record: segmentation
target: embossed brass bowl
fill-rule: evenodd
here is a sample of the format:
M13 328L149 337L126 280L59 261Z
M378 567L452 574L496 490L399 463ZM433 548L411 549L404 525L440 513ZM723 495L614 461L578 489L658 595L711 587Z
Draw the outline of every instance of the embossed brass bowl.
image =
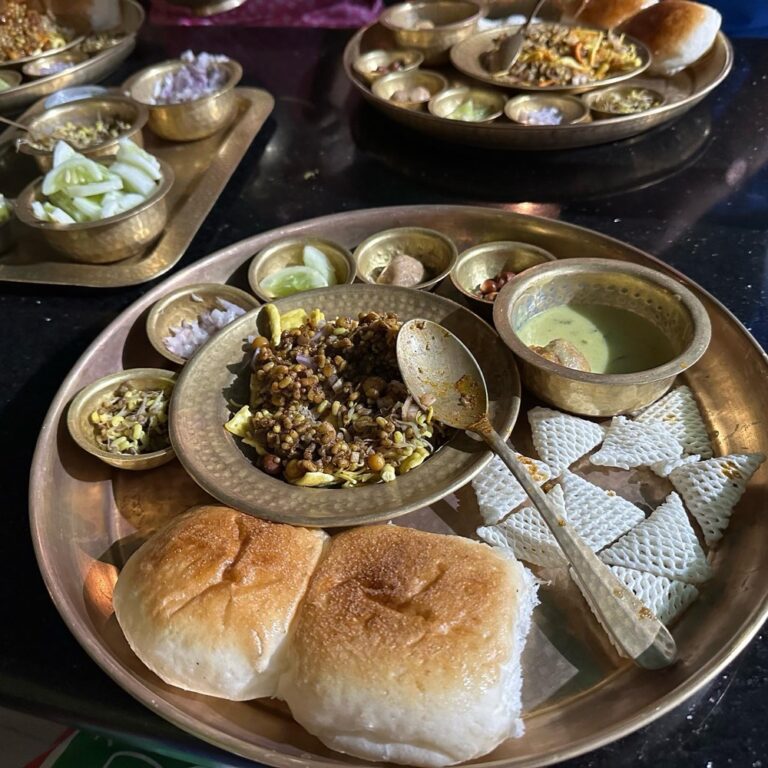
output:
M662 396L671 386L676 376L694 365L704 354L710 342L711 326L707 312L697 297L676 280L647 267L611 260L586 258L561 260L533 267L503 287L494 304L493 319L498 332L519 360L524 384L538 397L560 409L589 416L611 416L640 409ZM549 308L571 303L605 305L628 310L652 322L667 338L676 354L667 362L655 368L627 374L604 374L579 371L556 364L531 351L518 335L520 328L532 317Z
M502 93L486 89L477 89L463 86L445 90L435 96L429 101L428 108L429 112L438 117L477 123L489 123L501 116L508 98ZM486 109L486 115L479 120L453 116L457 109L469 101Z
M224 423L232 416L230 401L247 403L249 371L243 360L251 355L243 346L250 335L269 333L266 313L260 308L233 322L210 340L182 369L171 404L170 435L177 455L189 474L209 493L222 502L250 514L277 521L310 526L335 527L384 521L423 507L468 483L489 461L492 454L484 445L457 431L448 442L425 461L423 465L387 483L349 488L308 488L292 485L257 468L247 446L224 429ZM328 318L371 311L396 313L402 321L419 317L441 323L473 350L484 373L489 391L491 421L502 436L507 437L518 416L520 391L519 380L513 356L489 325L465 308L439 295L396 287L354 284L323 289L275 301L279 311L320 308Z
M141 253L160 236L166 225L168 214L166 198L175 178L169 163L159 160L162 177L155 192L141 204L114 216L97 221L71 224L60 224L39 221L33 214L31 205L34 200L41 199L41 177L34 181L21 192L16 201L16 215L22 223L40 232L51 247L74 261L96 264L105 264L122 260Z
M143 147L142 129L148 120L147 107L126 97L117 95L105 95L97 97L79 100L50 108L26 121L30 134L46 136L63 124L90 125L99 119L114 120L119 119L130 125L120 136L77 151L88 157L101 157L116 154L119 138L126 137ZM33 156L40 170L47 172L52 166L52 151L37 148L22 138L17 144L19 152Z
M175 386L175 374L168 370L149 368L136 368L117 372L96 380L81 390L75 397L69 407L67 414L67 426L71 436L81 448L109 465L122 469L131 470L153 469L174 459L174 448L170 445L163 449L144 454L134 455L112 453L101 448L96 440L90 416L99 406L103 398L114 392L124 383L129 382L140 388L160 388L170 392Z
M18 86L22 80L22 76L20 72L12 70L2 69L4 70L0 70L0 78L6 85L8 89ZM7 89L1 89L0 92Z
M359 244L354 252L358 276L364 282L380 285L377 281L381 273L397 255L408 255L420 261L425 269L425 279L419 283L409 287L417 289L432 289L448 275L455 265L458 255L456 247L452 240L440 232L431 229L419 227L400 227L376 233Z
M179 326L183 322L195 322L202 312L218 308L217 299L224 299L242 308L247 312L259 306L259 302L255 297L236 287L227 284L207 283L198 283L174 290L155 303L147 316L146 330L149 341L157 352L174 363L184 365L189 360L174 353L165 346L163 339L170 335L171 328Z
M253 292L265 302L273 301L274 297L262 290L261 284L264 279L278 270L290 266L303 265L303 248L308 245L315 247L324 253L331 263L339 284L353 284L356 274L356 262L350 251L337 243L325 239L313 237L293 237L274 242L256 254L251 261L248 272L248 281Z
M477 3L464 0L439 0L435 2L405 2L386 9L379 20L382 26L392 31L399 47L416 49L423 54L425 63L432 64L442 63L448 60L448 52L452 46L471 36L477 29L479 20L483 17L485 12Z
M589 121L589 110L585 103L576 97L564 94L524 94L511 99L507 103L504 110L507 117L514 122L524 125L539 128L552 128L561 125L571 125ZM553 125L531 123L526 116L534 110L546 109L553 108L557 110L562 118L560 123Z
M508 241L495 241L474 246L461 253L450 276L455 287L466 296L485 305L493 304L494 300L485 298L477 293L478 287L487 279L493 278L503 271L518 273L542 263L556 260L555 256L546 250L524 242Z
M392 73L376 80L373 84L371 89L374 95L398 107L413 110L422 110L432 98L448 87L448 82L444 76L436 72L416 69L411 71ZM428 97L417 100L396 100L392 98L395 93L402 90L409 91L418 87L424 87L429 93Z
M88 57L84 52L76 50L66 52L48 56L34 60L22 66L22 71L24 75L35 78L46 77L52 75L57 75L72 67L85 61Z
M661 92L642 86L627 84L623 84L588 92L580 97L594 116L603 119L608 119L633 114L639 115L664 105L666 98ZM645 91L653 98L653 104L646 109L630 112L613 111L600 106L600 100L608 95L614 94L618 96L627 95L634 91Z
M385 50L377 49L364 54L355 59L352 66L356 73L369 83L371 83L387 74L410 71L417 69L423 61L423 56L419 51L406 49L400 50ZM378 72L379 68L389 66L396 62L400 62L400 68L391 72Z
M236 94L234 89L242 76L242 67L232 59L218 64L228 72L228 79L221 89L191 101L158 105L152 103L154 87L162 78L182 68L185 64L179 60L167 61L141 70L122 85L125 93L138 102L147 106L149 113L148 125L152 131L162 138L174 141L190 141L207 137L215 133L229 123L236 111Z

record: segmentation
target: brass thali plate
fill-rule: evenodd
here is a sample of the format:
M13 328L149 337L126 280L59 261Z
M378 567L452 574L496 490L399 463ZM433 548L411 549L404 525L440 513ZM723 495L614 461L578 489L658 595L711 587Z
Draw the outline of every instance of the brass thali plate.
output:
M619 116L576 124L552 126L532 126L513 123L504 116L487 123L474 123L437 117L426 111L404 109L374 95L367 83L355 73L352 64L359 55L375 49L390 49L396 47L392 33L377 23L357 31L346 46L343 58L345 72L354 87L366 101L395 121L430 137L476 146L520 150L555 150L597 145L631 137L678 118L693 107L722 82L733 66L733 49L724 33L718 33L713 46L707 54L694 64L671 77L661 77L642 73L624 81L628 85L649 88L662 94L666 100L663 104L640 114ZM478 82L450 66L435 69L448 78L448 86L472 85L477 86ZM515 94L511 91L504 91L511 96Z
M176 180L167 197L169 213L167 226L160 238L143 254L110 264L88 264L69 261L52 250L40 239L19 225L17 229L19 237L15 247L0 255L0 281L96 287L121 287L146 282L169 270L181 257L274 106L274 99L266 91L252 88L237 88L238 109L232 123L209 138L191 142L172 143L158 139L147 127L143 132L145 149L172 165ZM16 129L9 129L0 139L12 141Z
M681 281L701 299L713 322L710 351L681 379L695 391L714 439L715 454L764 451L768 448L768 358L747 331L717 300L671 268L635 248L592 231L555 221L491 209L457 206L422 206L363 210L329 216L280 228L234 244L174 275L144 295L101 333L70 373L53 402L40 435L31 472L30 497L31 530L41 571L59 612L86 651L125 690L173 724L220 747L265 764L286 768L361 765L360 761L329 751L297 725L283 706L268 701L226 702L167 686L145 668L131 652L115 620L110 599L118 568L147 536L175 514L208 498L176 462L142 473L118 472L79 450L66 433L66 406L78 390L94 379L122 368L164 364L143 335L146 311L167 293L189 283L230 281L244 285L244 266L253 254L279 238L291 236L328 237L350 248L375 232L395 226L428 226L451 236L460 250L480 241L505 240L529 241L564 259L588 253L595 257L620 259L655 268ZM563 569L548 571L552 582L540 588L541 607L534 613L536 624L579 673L562 689L526 714L526 735L506 742L472 765L521 768L550 764L594 749L627 734L671 710L710 681L749 643L768 614L768 517L768 465L763 465L752 479L720 546L711 553L715 576L672 629L682 659L663 673L644 671L617 657ZM480 521L472 487L465 487L428 507L397 519L396 524L471 536ZM627 498L648 507L647 484L638 480L621 487ZM526 418L519 419L513 437L518 448L530 450ZM665 490L657 485L653 504ZM524 409L534 404L524 392ZM437 293L452 290L447 280Z

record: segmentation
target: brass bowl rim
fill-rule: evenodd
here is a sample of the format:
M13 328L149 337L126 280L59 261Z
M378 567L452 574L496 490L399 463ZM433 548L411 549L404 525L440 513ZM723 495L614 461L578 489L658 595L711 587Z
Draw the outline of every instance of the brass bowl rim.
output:
M452 239L440 231L425 227L411 226L404 226L387 229L373 234L366 238L358 244L353 253L357 268L358 277L365 283L382 287L387 287L369 278L362 270L359 263L363 249L377 240L394 235L401 235L406 236L412 233L417 233L421 235L425 235L449 245L451 255L448 266L436 276L426 281L407 287L416 290L429 290L445 279L455 267L458 257L458 250Z
M246 313L261 306L258 299L241 288L224 283L205 282L182 286L165 295L153 304L147 317L145 327L147 336L153 348L161 355L170 361L179 365L184 365L192 358L184 358L171 352L164 344L162 335L157 327L158 319L161 313L173 304L196 293L205 292L227 292L230 297L236 297L250 305L243 308Z
M674 377L694 365L707 350L711 337L711 323L704 305L690 290L677 280L651 268L631 263L598 258L568 258L533 266L503 287L494 303L493 312L494 326L504 342L521 361L554 375L582 383L619 386L635 386ZM511 310L524 289L540 276L550 274L599 273L616 272L643 279L676 295L691 317L693 329L693 335L687 347L679 354L662 365L636 372L620 374L605 374L581 371L556 364L533 352L522 341L514 330L509 319Z
M453 31L461 29L476 23L486 15L486 11L479 3L472 0L431 0L419 2L401 2L386 9L379 17L379 23L387 29L397 32L402 31L434 32L439 33L443 31ZM474 6L476 10L465 18L458 21L421 30L417 30L411 27L406 27L393 23L391 16L407 8L416 12L431 7L441 6L462 5Z
M643 85L632 85L628 82L623 82L608 86L581 94L581 99L585 104L590 112L607 118L624 117L628 115L640 115L645 114L665 105L667 100L665 95L656 89ZM624 89L641 90L651 93L654 97L658 98L658 102L647 109L636 112L626 113L613 112L602 110L591 105L600 95Z
M560 92L538 93L524 93L513 96L506 103L504 107L504 115L515 124L528 128L539 129L543 128L550 129L562 129L585 122L590 114L590 109L586 103L576 95ZM577 119L553 125L525 123L512 117L511 113L517 103L528 101L537 101L542 99L565 100L577 106L581 114Z
M393 58L397 56L405 54L414 59L414 61L407 63L405 67L394 73L408 72L418 68L424 63L424 56L421 52L414 48L396 48L390 49L376 48L359 55L352 61L352 66L355 72L367 79L374 73L371 70L365 69L361 66L363 60L384 54L389 58ZM378 79L392 73L386 73L375 77Z
M487 249L504 248L524 249L534 251L546 259L543 263L557 261L557 257L549 251L539 246L522 241L498 240L476 244L466 249L459 254L455 265L450 274L451 281L456 289L467 297L491 306L495 304L498 299L490 300L472 293L464 288L458 279L457 272L462 263L470 260ZM527 268L520 273L529 271L533 266Z
M449 120L450 118L445 115L438 115L435 110L437 102L445 98L465 92L469 93L478 92L497 97L502 101L501 107L486 117L481 120L462 121L468 124L482 124L491 122L501 116L504 112L508 98L503 94L488 88L484 88L466 85L460 85L443 89L430 98L427 107L430 114L441 119Z
M23 224L37 229L51 231L72 231L95 230L105 226L117 224L142 212L153 206L166 197L174 182L174 173L172 167L164 160L157 158L161 169L162 177L155 192L142 203L134 207L110 217L88 222L77 222L73 224L62 224L40 221L34 216L31 210L31 202L37 198L44 177L40 176L24 188L17 198L17 216ZM107 158L111 161L115 158Z
M45 72L39 75L35 70L39 65L43 65L55 61L73 61L73 66L82 63L88 59L88 55L78 49L71 49L50 54L25 63L21 68L22 73L28 77L39 78L54 76L61 74L71 67L54 72Z
M83 154L96 151L112 145L117 145L120 139L144 128L148 119L148 111L146 105L120 94L103 93L101 96L97 95L57 105L35 115L26 124L30 131L36 123L44 118L50 119L52 114L58 110L64 111L64 108L76 105L83 107L94 106L94 102L112 102L132 107L136 110L136 115L129 128L117 138L107 140L78 151ZM53 151L40 149L23 142L18 145L18 152L34 156L52 156Z
M0 80L2 80L8 84L8 88L0 92L1 93L16 87L22 83L22 73L16 70L0 68Z
M242 66L234 59L228 57L228 61L218 62L218 65L231 71L229 77L221 88L191 100L164 104L153 104L136 98L133 94L134 87L145 79L159 75L166 70L170 71L179 68L185 64L180 59L170 59L147 67L134 74L123 84L122 89L128 97L151 110L168 109L185 109L189 106L198 104L217 97L235 88L241 79L243 74Z
M95 442L88 439L77 426L79 418L86 401L97 395L113 391L125 381L141 378L152 379L171 383L171 393L177 381L177 373L165 369L151 368L132 368L112 373L99 378L82 388L73 398L67 409L66 421L69 434L79 447L108 464L115 466L112 462L119 458L121 464L134 464L165 456L172 458L175 452L169 436L169 445L165 448L152 452L134 455L109 452L98 447ZM168 411L170 414L170 401Z
M270 303L286 297L272 297L262 291L256 279L256 274L259 264L274 251L279 248L291 245L319 243L322 245L329 246L343 255L348 267L347 278L336 286L330 286L297 293L310 293L314 290L327 290L334 287L353 284L358 274L357 261L350 250L339 243L328 238L309 236L292 236L277 239L260 250L251 258L247 274L248 284L255 295L264 302Z
M384 102L403 107L408 104L428 104L429 101L442 93L448 88L448 79L441 73L428 69L417 68L409 70L389 73L378 78L370 86L372 94ZM416 75L425 75L434 79L441 84L439 89L433 94L431 93L429 99L420 101L394 102L379 92L391 81L400 77Z

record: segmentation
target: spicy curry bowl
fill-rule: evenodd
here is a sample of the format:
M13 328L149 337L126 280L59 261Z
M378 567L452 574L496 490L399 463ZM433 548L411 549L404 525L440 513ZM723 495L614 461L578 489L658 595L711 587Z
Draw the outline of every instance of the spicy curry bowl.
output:
M694 365L708 349L711 333L710 320L702 303L677 281L650 268L614 260L585 258L562 260L534 266L503 287L494 305L494 324L504 341L517 357L525 386L544 401L564 410L591 416L611 416L640 409L666 393L677 375Z

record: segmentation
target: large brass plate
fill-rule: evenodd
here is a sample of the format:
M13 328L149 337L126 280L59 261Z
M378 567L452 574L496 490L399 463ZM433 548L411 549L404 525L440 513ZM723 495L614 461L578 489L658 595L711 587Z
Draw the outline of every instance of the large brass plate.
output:
M378 23L357 32L346 46L343 59L345 71L353 86L369 103L395 121L426 135L444 140L477 146L521 150L552 150L597 145L631 137L678 118L698 103L728 75L733 63L733 50L726 36L719 32L712 49L699 61L671 77L658 77L643 73L626 80L627 84L650 88L663 94L666 101L660 106L639 115L626 115L578 124L553 126L529 126L515 124L503 116L492 122L479 124L441 118L427 112L404 109L374 95L367 84L355 74L352 64L359 55L378 48L388 49L396 47L392 34ZM449 86L477 85L477 81L448 66L439 70L449 79Z
M713 322L710 350L685 377L702 404L719 453L768 450L768 358L738 321L714 298L670 268L637 249L597 233L555 221L477 207L421 206L362 210L302 222L249 238L183 270L148 292L102 332L71 371L52 404L40 435L31 472L30 497L31 530L42 574L58 610L86 651L119 685L158 714L195 735L253 760L283 768L355 765L357 761L329 751L295 724L283 707L264 702L225 702L167 687L134 657L112 615L111 595L118 568L141 541L164 520L206 497L175 462L145 473L116 472L78 449L66 433L65 406L82 386L99 377L126 367L165 365L144 337L146 310L169 291L197 282L230 281L245 287L245 266L250 256L278 238L297 235L327 237L349 248L373 233L394 226L429 226L452 236L460 250L478 241L501 239L530 241L565 259L582 255L626 260L656 268L682 281L702 300ZM714 678L755 635L768 614L768 464L757 471L735 512L727 535L713 554L714 578L703 587L701 597L672 629L682 657L679 663L662 673L646 672L617 658L575 589L561 576L541 589L542 606L534 613L539 626L580 673L552 699L526 714L527 735L474 762L479 766L539 767L582 753L619 738L669 711ZM466 487L427 508L398 519L395 523L437 531L471 535L479 521L473 492ZM624 485L621 491L645 505L646 483ZM514 439L526 449L526 418L520 418ZM524 408L533 405L524 393Z
M222 427L231 415L227 400L247 401L248 367L243 373L243 341L259 332L260 308L229 325L187 363L179 379L171 403L170 434L176 454L189 474L214 497L245 512L277 521L316 527L334 527L379 522L411 512L439 500L468 483L493 456L484 444L459 431L422 465L392 482L353 488L301 488L271 477L253 465L252 453ZM298 308L322 310L328 318L371 311L395 312L403 322L417 317L437 321L459 336L468 347L474 350L486 378L491 418L498 433L508 436L519 412L520 384L514 358L491 327L470 311L445 298L426 291L366 284L319 289L275 302L282 313Z
M103 265L70 262L48 247L44 241L28 230L18 227L19 238L15 247L0 256L0 281L100 287L119 287L146 282L169 270L181 257L253 140L272 111L274 100L266 91L250 88L237 88L238 110L232 124L207 139L183 143L171 143L159 139L148 129L143 130L145 148L170 164L174 170L175 180L167 198L169 213L168 224L160 238L143 254L122 261ZM4 136L10 141L16 129L10 129Z

